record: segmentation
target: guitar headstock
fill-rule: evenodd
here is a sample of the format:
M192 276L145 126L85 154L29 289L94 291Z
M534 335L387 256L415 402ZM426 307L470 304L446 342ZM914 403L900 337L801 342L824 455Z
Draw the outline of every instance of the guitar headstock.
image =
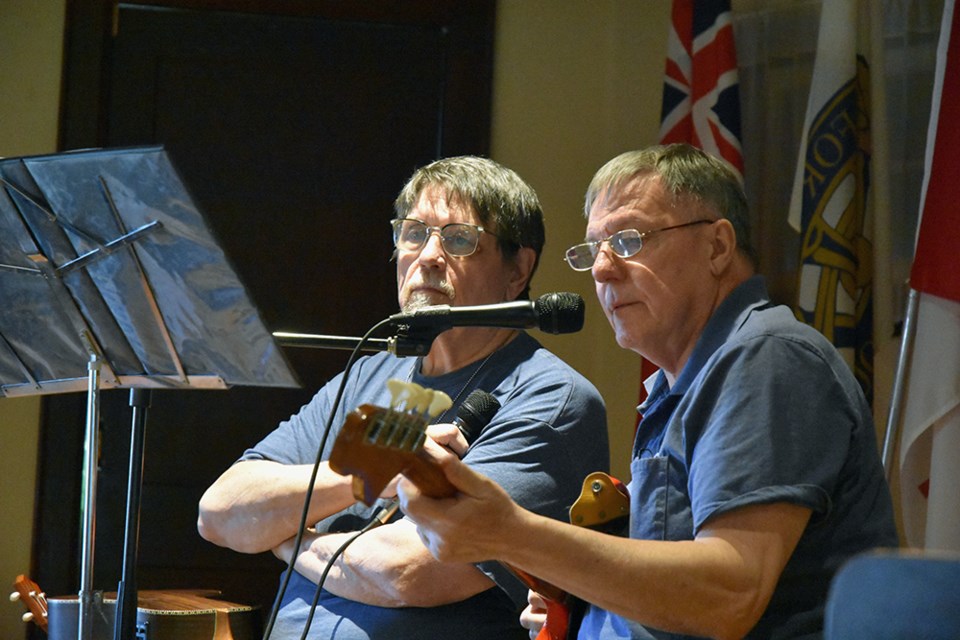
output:
M391 395L390 408L382 408L367 404L360 406L348 416L335 442L329 461L331 469L343 475L352 475L354 496L369 506L373 504L393 478L418 463L417 453L423 448L426 427L430 420L453 404L445 393L425 388L415 383L392 379L386 383Z
M33 622L43 630L47 631L47 602L45 594L38 585L23 575L18 575L14 583L14 590L9 597L12 602L22 601L28 611L21 616L24 622Z

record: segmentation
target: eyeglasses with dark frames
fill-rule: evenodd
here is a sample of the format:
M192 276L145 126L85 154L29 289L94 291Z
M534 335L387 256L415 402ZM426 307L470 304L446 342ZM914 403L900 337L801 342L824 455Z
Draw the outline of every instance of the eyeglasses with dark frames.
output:
M479 244L480 234L485 232L496 235L480 226L466 223L451 223L441 226L430 226L420 220L412 218L399 218L391 221L394 245L400 251L416 252L422 248L433 233L437 233L440 238L442 247L448 255L456 257L467 257L475 252Z
M656 233L688 227L701 224L714 222L715 220L701 219L695 221L642 232L636 229L626 229L619 231L604 239L575 245L567 250L565 254L565 260L571 268L577 271L586 271L591 269L603 243L607 243L614 254L622 258L628 258L634 256L642 249L645 239Z

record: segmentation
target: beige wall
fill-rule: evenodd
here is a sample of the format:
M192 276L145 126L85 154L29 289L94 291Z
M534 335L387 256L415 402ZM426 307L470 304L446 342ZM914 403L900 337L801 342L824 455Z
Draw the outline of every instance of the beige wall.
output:
M536 336L596 384L606 401L610 428L613 472L626 481L639 383L639 357L616 347L611 329L599 307L589 273L573 273L561 259L565 248L582 240L584 232L583 195L591 177L598 167L620 152L656 143L658 135L660 104L670 2L665 0L639 2L566 0L502 0L498 3L492 157L517 171L534 186L543 203L547 219L547 242L532 294L569 290L583 295L588 307L584 330L571 336Z
M598 166L620 151L656 141L669 1L501 0L498 10L492 157L517 170L536 187L548 214L548 241L534 293L568 289L582 294L589 305L585 330L573 336L546 336L543 341L596 383L608 402L614 441L615 471L624 478L637 389L638 359L616 347L606 321L597 307L589 275L570 272L561 260L562 249L583 237L581 202L585 186ZM0 157L55 152L65 0L1 0L0 7L0 131ZM28 572L36 465L39 400L0 398L0 446L6 466L0 498L0 583L10 585L17 574ZM0 607L0 638L22 638L21 609L5 601Z
M56 141L65 0L3 0L0 4L0 97L0 156L8 157L52 152L56 150ZM0 491L0 584L9 589L19 573L29 574L38 442L39 398L0 399L0 450L3 458L2 483ZM0 607L0 639L24 638L24 625L20 618L23 610L19 604L12 604L4 598Z

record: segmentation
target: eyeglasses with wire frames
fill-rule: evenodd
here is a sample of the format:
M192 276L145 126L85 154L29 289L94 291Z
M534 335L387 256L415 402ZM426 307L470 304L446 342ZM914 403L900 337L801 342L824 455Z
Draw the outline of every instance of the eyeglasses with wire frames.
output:
M391 221L394 244L397 250L413 252L418 251L425 245L430 236L435 232L439 235L443 249L448 255L456 257L466 257L473 254L477 250L481 233L485 232L497 236L480 226L466 223L449 223L442 226L430 226L420 220L411 218L399 218Z
M626 229L619 231L604 239L575 245L569 248L565 254L565 259L569 266L576 271L588 271L592 268L601 247L604 242L608 243L611 250L614 254L622 258L628 258L634 256L642 249L645 239L654 234L701 224L714 222L714 220L702 219L694 221L643 232L634 229Z

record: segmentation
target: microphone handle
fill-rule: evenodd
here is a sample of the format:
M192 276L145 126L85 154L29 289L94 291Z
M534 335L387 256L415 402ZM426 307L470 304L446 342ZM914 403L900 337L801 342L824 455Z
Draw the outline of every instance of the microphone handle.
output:
M462 420L458 417L455 417L452 423L455 425L460 433L464 438L468 444L468 448L472 443L472 436L468 425Z

